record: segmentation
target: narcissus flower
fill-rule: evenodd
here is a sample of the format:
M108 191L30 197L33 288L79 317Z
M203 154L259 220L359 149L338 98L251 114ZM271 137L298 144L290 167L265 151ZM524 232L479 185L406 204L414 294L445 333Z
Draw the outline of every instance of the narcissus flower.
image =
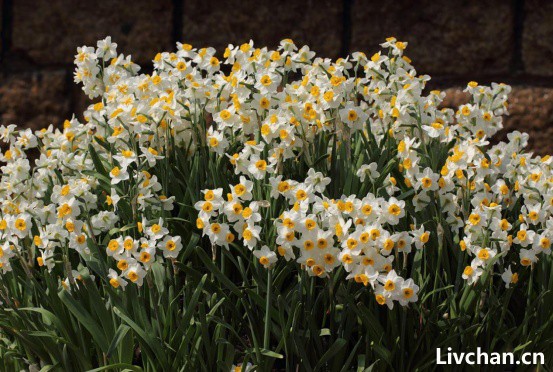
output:
M262 246L261 249L253 251L254 256L258 258L260 264L264 266L266 268L270 268L277 260L277 258L275 252L271 251L268 246Z

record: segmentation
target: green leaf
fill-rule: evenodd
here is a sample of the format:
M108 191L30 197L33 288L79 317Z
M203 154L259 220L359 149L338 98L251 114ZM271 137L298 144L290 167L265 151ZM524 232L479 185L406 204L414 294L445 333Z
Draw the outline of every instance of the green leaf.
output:
M103 164L103 163L100 158L96 151L92 145L93 144L89 144L88 149L96 171L97 171L105 177L109 178L108 173Z
M196 253L206 267L217 279L222 284L234 294L240 297L242 296L242 293L234 283L219 270L201 247L196 247Z
M170 369L166 358L169 356L166 349L161 349L161 343L151 332L147 331L117 307L113 308L115 314L128 324L136 334L142 341L141 346L141 350L147 353L149 358L153 360L157 360L164 370L168 370Z
M102 331L103 327L98 323L94 321L91 315L81 304L73 298L67 290L63 289L57 294L67 308L87 330L104 353L107 352L109 345L108 341Z
M107 357L109 358L119 345L120 343L124 338L130 329L130 327L126 325L122 324L118 327L118 328L112 340L107 352L106 353Z
M523 344L516 347L513 351L515 353L519 351L524 349L525 348L529 345L532 344L533 341L531 340Z
M283 355L266 349L260 348L260 351L262 355L267 356L272 358L281 359L284 357Z
M328 348L328 349L323 355L315 366L314 371L318 371L323 369L324 368L326 363L330 361L332 357L333 357L343 349L348 343L345 339L339 338Z
M141 372L144 370L138 366L133 365L125 363L114 363L116 364L112 364L87 371L90 372L94 372L109 371L122 369L123 371L128 370L132 371Z

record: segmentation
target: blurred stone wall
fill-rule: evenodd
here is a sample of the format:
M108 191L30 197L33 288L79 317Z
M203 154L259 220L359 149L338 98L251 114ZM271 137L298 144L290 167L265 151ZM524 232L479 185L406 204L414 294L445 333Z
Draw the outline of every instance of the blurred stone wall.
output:
M282 38L292 38L298 45L307 44L320 55L335 58L354 51L364 51L371 56L388 35L409 42L407 54L419 72L432 75L431 88L444 89L449 93L444 105L455 106L467 100L461 90L470 79L486 85L491 82L503 82L513 85L506 131L517 129L531 133L531 147L540 153L552 153L553 127L553 0L297 0L132 0L0 0L1 43L0 52L0 123L39 128L52 124L58 125L74 113L78 115L89 102L73 82L72 61L77 46L94 45L97 40L111 34L120 52L131 55L147 72L151 67L151 60L158 51L174 50L177 40L198 46L215 46L221 53L227 43L238 44L253 39L257 45L275 47Z

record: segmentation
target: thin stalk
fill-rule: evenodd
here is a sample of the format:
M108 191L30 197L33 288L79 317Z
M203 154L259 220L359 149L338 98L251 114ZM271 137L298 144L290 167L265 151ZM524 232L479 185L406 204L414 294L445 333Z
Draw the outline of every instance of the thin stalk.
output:
M267 280L266 303L265 314L264 337L264 349L269 349L270 332L269 328L270 320L270 306L272 291L272 269L267 269Z
M329 275L328 282L328 290L330 306L329 307L329 326L331 333L331 337L333 337L337 336L334 329L335 327L335 308L334 291L333 284L332 275Z
M405 351L406 353L405 346L405 340L406 320L407 312L405 308L402 308L401 311L402 311L401 326L401 337L400 341L401 345L400 350L400 370L406 370L404 363Z
M531 268L527 296L527 300L526 309L530 309L531 303L531 297L533 289L533 278L534 274L533 269L534 271L534 267L532 264ZM528 333L528 322L524 322L523 329L522 333L525 337Z

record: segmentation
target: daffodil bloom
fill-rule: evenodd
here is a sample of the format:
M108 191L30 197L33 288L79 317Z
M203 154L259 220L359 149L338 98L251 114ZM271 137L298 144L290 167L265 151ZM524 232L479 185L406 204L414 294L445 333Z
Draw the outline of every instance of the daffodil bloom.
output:
M370 164L365 164L360 167L356 174L360 178L361 182L365 182L365 178L368 177L372 181L376 180L380 175L380 174L377 170L378 165L376 165L378 164L374 162Z
M118 166L114 166L110 171L109 173L111 180L112 184L117 184L121 182L122 181L127 180L129 179L129 175L126 168L123 168Z
M109 269L108 277L109 281L109 284L114 288L119 288L123 290L125 290L125 288L128 283L127 281L120 276L118 274L115 270L111 269Z
M277 256L276 256L275 252L271 251L268 246L262 246L261 249L253 251L254 256L258 258L259 262L262 266L266 268L270 268L277 260Z
M502 280L504 281L505 285L506 288L510 288L510 286L516 285L519 279L519 276L517 272L513 273L510 265L504 272L501 276Z
M176 258L181 250L182 249L182 245L180 236L173 237L168 235L166 235L163 240L158 243L158 246L163 252L164 257L169 258Z

